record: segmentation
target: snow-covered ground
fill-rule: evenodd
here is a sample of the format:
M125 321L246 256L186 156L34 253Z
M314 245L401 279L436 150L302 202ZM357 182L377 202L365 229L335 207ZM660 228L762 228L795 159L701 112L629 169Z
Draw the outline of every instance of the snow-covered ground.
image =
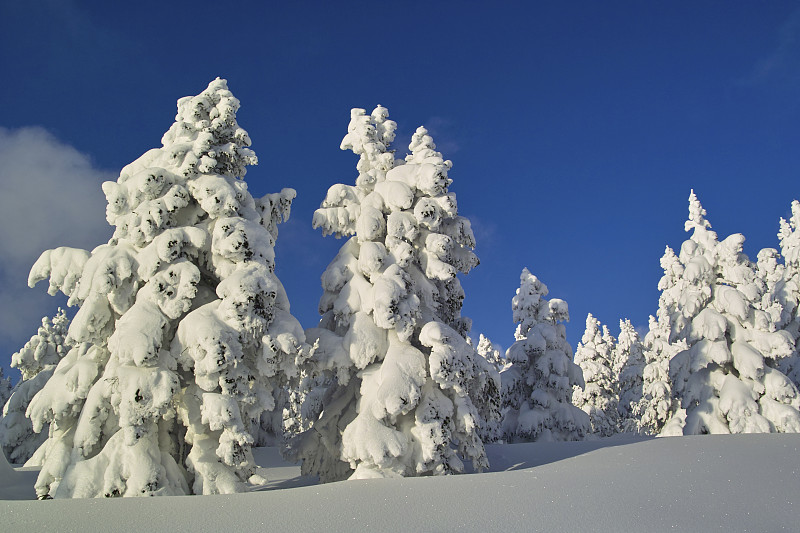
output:
M493 472L459 476L355 481L316 485L299 476L299 468L282 462L274 449L256 449L256 457L272 481L260 492L224 496L192 496L143 499L19 501L31 497L36 472L28 469L5 470L0 461L0 528L4 531L261 531L646 531L798 531L800 524L800 436L783 434L715 436L488 446Z

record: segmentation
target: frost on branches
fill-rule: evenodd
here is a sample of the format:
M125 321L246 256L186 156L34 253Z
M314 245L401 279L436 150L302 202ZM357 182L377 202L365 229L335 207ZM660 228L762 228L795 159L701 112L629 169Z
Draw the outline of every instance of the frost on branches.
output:
M303 461L303 473L318 474L323 481L351 478L389 477L461 472L467 459L479 470L488 464L479 431L487 419L497 418L497 386L490 365L464 340L471 323L460 315L464 294L456 274L469 272L479 261L471 250L475 244L469 221L458 215L455 193L448 192L450 161L444 161L424 127L414 132L406 160L395 159L390 147L396 125L380 105L369 116L363 109L354 109L341 148L358 154L356 185L333 184L312 222L326 234L349 238L322 276L323 293L319 308L322 317L319 327L305 332L315 348L310 373L327 384L317 410L323 414L292 444L292 454Z
M670 343L685 341L687 347L672 357L669 366L674 396L680 400L682 411L676 413L662 433L674 433L677 428L684 434L778 432L800 432L800 396L796 387L779 369L782 361L793 354L793 339L787 331L777 329L771 314L759 308L767 288L757 275L755 267L742 252L743 235L735 234L720 242L705 217L706 212L692 191L689 200L689 218L684 228L693 235L681 245L677 297L670 312Z
M620 431L638 433L641 416L643 385L643 372L645 364L644 347L630 319L620 320L620 332L613 355L613 365L612 370L617 379L618 410L619 418L618 422Z
M254 200L243 180L247 166L257 163L247 132L235 121L239 102L227 88L226 80L216 79L198 96L179 99L176 121L162 139L162 147L147 152L122 170L117 181L102 184L108 202L107 220L116 230L108 243L89 251L62 247L44 252L31 270L29 285L49 277L51 295L60 289L79 309L70 326L68 338L73 345L42 390L32 400L27 410L36 432L50 426L36 491L41 498L230 493L244 490L248 482L264 482L256 474L250 447L280 430L272 422L281 419L283 396L280 382L295 371L297 357L302 357L304 333L289 311L288 299L274 272L274 248L278 223L287 218L295 192L289 189Z
M13 464L24 464L28 466L41 466L41 457L44 452L36 453L48 436L49 424L45 425L39 433L34 432L31 421L26 415L26 411L32 399L44 386L53 374L58 363L71 348L71 343L67 338L69 321L64 310L60 309L53 318L44 317L36 335L31 338L20 351L12 355L11 367L21 371L22 377L4 406L0 420L0 444L8 461Z
M618 403L618 391L619 385L617 377L613 370L614 362L615 340L605 325L601 326L600 322L589 313L586 320L586 328L575 354L575 362L582 370L585 387L581 388L575 387L572 396L573 403L589 415L591 423L591 434L607 438L617 432L619 424Z
M582 440L589 428L589 418L571 402L573 387L584 387L580 369L573 361L572 350L566 340L564 323L569 319L567 302L559 299L545 300L549 289L526 268L522 270L520 286L512 300L513 319L518 325L515 336L518 340L507 350L506 357L510 364L502 371L503 425L503 437L508 442Z

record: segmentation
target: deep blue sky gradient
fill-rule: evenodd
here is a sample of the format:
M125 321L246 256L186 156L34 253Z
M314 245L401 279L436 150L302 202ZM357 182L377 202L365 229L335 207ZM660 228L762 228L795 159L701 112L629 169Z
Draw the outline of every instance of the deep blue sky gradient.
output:
M282 227L277 249L277 272L287 289L294 313L307 328L316 324L321 273L343 243L311 229L311 216L332 183L354 183L356 156L338 149L352 108L385 105L399 125L397 152L404 155L410 135L419 124L428 127L444 156L454 162L451 174L461 213L473 220L481 265L462 280L466 292L465 315L474 319L473 334L484 332L506 348L514 340L510 301L526 266L570 305L572 320L567 332L574 347L581 335L587 311L618 332L617 321L625 316L641 327L658 306L659 259L666 245L680 247L690 188L694 187L720 237L740 231L747 237L746 250L754 260L758 248L777 247L778 218L788 216L791 200L799 197L800 149L800 2L391 2L107 2L30 0L0 3L0 127L44 126L62 141L91 156L96 167L116 171L155 146L174 120L176 99L201 92L214 77L222 76L242 103L238 122L249 132L261 163L245 177L256 197L289 186L299 191L290 222ZM6 367L16 346L4 346L0 364ZM21 345L37 327L19 336Z

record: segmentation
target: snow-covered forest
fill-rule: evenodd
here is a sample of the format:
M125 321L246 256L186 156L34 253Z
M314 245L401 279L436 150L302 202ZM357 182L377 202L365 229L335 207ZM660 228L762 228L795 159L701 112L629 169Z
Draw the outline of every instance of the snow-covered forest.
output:
M31 268L28 285L67 296L69 308L30 326L34 336L11 357L17 384L0 374L0 438L5 462L37 473L30 488L38 499L240 493L263 489L275 481L264 467L263 450L270 449L299 468L306 484L498 471L492 461L515 443L602 442L663 436L758 433L800 433L800 202L788 197L792 218L774 223L781 249L764 248L751 260L743 251L744 235L717 236L695 191L689 191L684 243L668 243L661 260L660 296L646 331L637 331L629 317L620 317L618 334L589 313L584 334L574 349L565 338L570 306L524 265L508 313L517 325L513 344L503 352L461 313L467 294L459 280L480 264L470 220L459 214L457 167L440 152L426 127L418 126L408 146L394 146L397 125L385 107L351 110L340 148L354 154L355 171L349 183L332 183L310 223L324 234L341 239L341 248L321 275L318 324L302 324L291 314L290 297L275 273L275 243L297 193L289 188L254 199L245 179L248 168L259 163L248 134L239 124L240 102L219 77L198 95L179 99L176 120L155 147L122 169L117 180L102 183L113 237L91 250L63 247L45 250Z

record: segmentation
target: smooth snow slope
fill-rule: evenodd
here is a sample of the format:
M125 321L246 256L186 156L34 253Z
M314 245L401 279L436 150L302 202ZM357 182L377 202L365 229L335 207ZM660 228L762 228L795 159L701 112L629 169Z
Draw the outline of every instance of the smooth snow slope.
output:
M0 501L0 528L4 531L217 531L221 530L318 531L665 531L797 531L800 525L800 435L761 435L684 437L633 441L607 441L489 446L494 473L433 478L354 481L226 496L64 501ZM274 453L266 449L259 456L269 471L275 468L276 486L290 486L303 481L294 478L297 471L275 461Z

